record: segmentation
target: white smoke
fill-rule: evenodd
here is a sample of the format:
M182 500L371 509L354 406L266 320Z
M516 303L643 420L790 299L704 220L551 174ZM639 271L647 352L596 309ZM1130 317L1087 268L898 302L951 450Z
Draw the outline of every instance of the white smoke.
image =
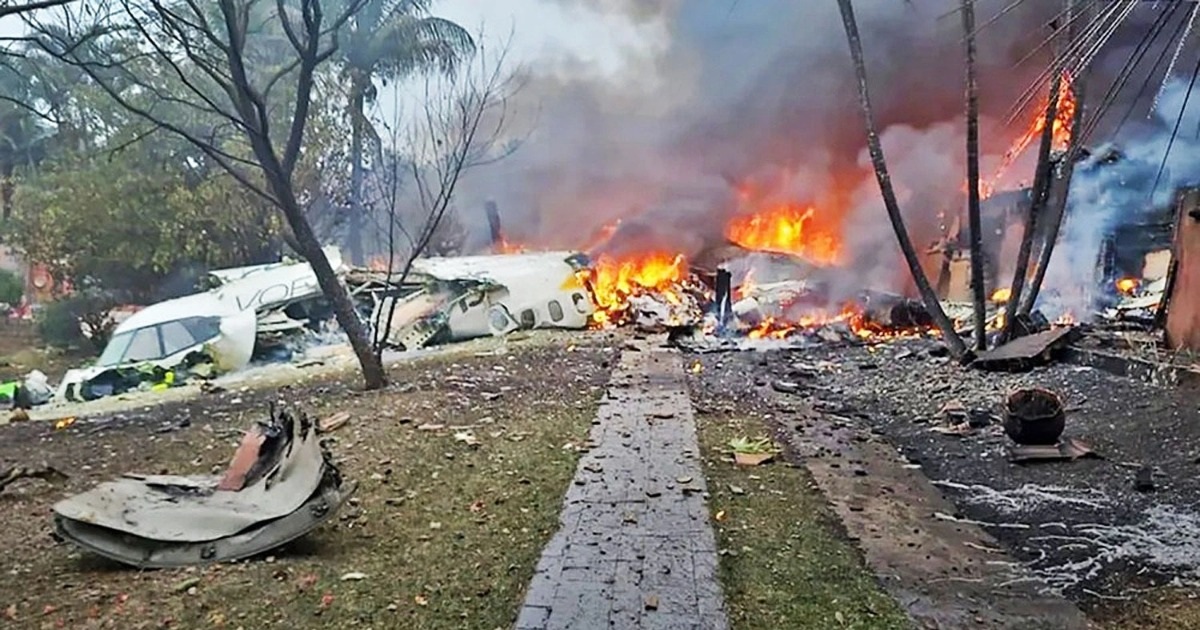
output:
M1194 184L1200 176L1200 98L1188 98L1189 83L1174 78L1167 85L1153 115L1155 124L1138 131L1114 145L1099 147L1088 160L1077 165L1072 181L1064 225L1039 298L1039 308L1052 319L1067 312L1084 319L1092 312L1100 290L1099 259L1104 240L1117 226L1141 219L1173 203L1178 189ZM1119 159L1106 164L1113 151L1119 151ZM1178 122L1179 132L1171 139Z
M645 222L676 239L698 242L721 226L737 205L731 202L734 183L754 182L772 185L776 194L846 218L852 244L878 260L865 271L896 268L894 239L869 169L859 158L865 140L846 39L835 3L775 0L654 3L646 0L545 0L559 5L613 12L666 37L666 45L630 63L621 76L596 76L574 60L550 60L531 67L528 84L514 109L538 112L530 135L514 156L471 174L457 194L459 210L483 232L481 205L488 199L497 201L506 229L516 239L547 246L578 246L580 237L619 217ZM955 13L957 0L858 3L856 9L867 52L873 101L898 182L909 191L905 210L924 246L940 212L964 178L961 126L963 73L961 27ZM997 118L1036 71L1035 64L1014 70L1016 50L1031 50L1043 36L1046 10L1024 7L992 26L979 43L983 96ZM1008 132L988 136L993 153L1005 150ZM1024 37L1030 40L1030 47L1013 48Z

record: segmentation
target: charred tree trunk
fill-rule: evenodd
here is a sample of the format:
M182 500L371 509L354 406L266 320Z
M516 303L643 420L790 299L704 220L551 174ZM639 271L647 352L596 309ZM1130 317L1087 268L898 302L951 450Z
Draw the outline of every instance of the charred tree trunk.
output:
M1075 109L1071 124L1070 144L1061 164L1061 173L1059 185L1048 205L1049 212L1047 229L1029 286L1018 308L1018 315L1028 316L1035 306L1050 263L1066 212L1069 198L1069 189L1078 155L1082 147L1082 122L1084 114L1088 71L1084 70L1074 84ZM1068 0L1068 21L1074 0ZM1049 181L1055 181L1052 176Z
M967 74L966 83L968 202L967 208L969 229L970 270L973 310L974 349L978 352L986 351L986 289L984 285L984 274L982 248L982 237L979 149L979 108L976 69L976 46L974 0L962 0L962 14L966 40L966 58Z
M1025 230L1019 248L1011 285L1010 296L1005 308L1004 327L1000 335L999 343L1003 343L1010 339L1013 331L1013 325L1029 270L1028 268L1038 224L1039 215L1043 213L1052 177L1051 153L1053 141L1053 125L1057 117L1059 94L1063 82L1056 58L1050 89L1049 99L1044 116L1044 126L1040 142L1034 182L1031 193L1025 225Z
M359 85L360 80L356 79L351 91L351 145L350 149L351 169L350 212L347 237L351 263L360 266L366 262L363 245L362 228L364 221L364 212L363 193L364 183L363 162L365 123L365 99L363 86Z
M904 224L903 219L887 168L871 104L861 39L852 5L851 0L838 0L857 78L860 107L865 120L868 144L874 169L889 219L911 274L926 308L942 334L947 347L955 358L963 360L969 356L969 352L942 308L939 300L922 267L916 250Z
M496 247L501 245L504 241L501 219L497 204L493 201L488 200L485 204L485 212L489 227L490 244L494 250Z

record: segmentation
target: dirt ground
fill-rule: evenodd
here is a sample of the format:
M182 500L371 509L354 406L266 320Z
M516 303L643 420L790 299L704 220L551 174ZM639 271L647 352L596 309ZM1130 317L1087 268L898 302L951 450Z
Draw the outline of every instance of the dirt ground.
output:
M800 351L720 355L729 388L742 381L752 388L799 386L794 395L846 423L865 428L897 446L913 465L919 465L960 511L947 517L978 521L1017 558L1029 564L1045 592L1065 594L1096 619L1112 622L1112 627L1177 627L1194 617L1198 560L1195 546L1200 520L1191 509L1200 501L1200 479L1196 474L1200 453L1200 400L1194 391L1161 388L1087 368L1056 364L1023 374L994 374L960 368L938 354L935 341L909 340L870 347L826 346ZM1066 435L1081 439L1104 458L1019 466L1008 461L1009 442L999 424L1002 403L1010 390L1027 386L1045 387L1060 393L1069 412ZM940 410L950 402L993 416L991 424L966 436L945 435L934 429L945 425ZM1133 478L1144 465L1153 469L1154 490L1136 491ZM1162 591L1165 585L1184 586Z
M0 530L0 625L17 628L322 627L507 628L512 622L540 551L557 526L557 515L622 337L569 334L473 346L396 365L388 390L363 394L351 369L299 374L291 385L245 387L154 407L135 399L58 431L47 421L0 426L0 465L47 462L72 475L63 486L24 480L0 493L3 526ZM900 628L908 625L896 603L885 595L795 453L782 452L773 464L751 470L730 465L729 440L782 435L792 429L764 403L763 392L790 397L891 443L936 483L958 509L951 517L979 523L1013 555L1031 566L1046 592L1065 594L1108 628L1191 628L1200 618L1194 545L1200 521L1188 511L1200 501L1200 409L1195 392L1158 387L1061 364L1022 374L986 374L962 369L937 355L934 341L908 339L874 347L824 346L805 350L705 355L692 387L714 522L722 554L721 575L735 629L779 628L802 619L813 627ZM270 400L300 406L316 418L348 410L353 421L330 436L331 449L346 476L361 483L357 494L336 521L270 557L201 569L138 572L87 556L51 538L51 506L59 498L125 472L210 475L225 467L245 426L264 414ZM953 402L997 416L1006 391L1031 384L1060 392L1070 412L1067 433L1088 443L1102 458L1021 467L1008 461L1008 440L995 422L964 437L938 433L943 405ZM1154 468L1154 491L1136 491L1133 477L1144 464ZM480 440L476 448L454 438L464 429ZM784 395L774 387L787 381L796 385Z
M234 392L120 415L81 419L66 430L35 422L0 427L0 464L44 461L72 475L64 486L24 480L0 493L0 507L5 513L0 541L5 553L0 563L0 626L21 628L319 627L507 628L512 622L542 547L557 526L557 513L578 458L574 446L584 441L614 355L605 341L576 340L531 346L496 356L454 355L419 361L392 369L392 386L381 392L361 393L350 375L260 392ZM271 399L300 407L316 418L347 410L354 418L330 437L331 449L346 477L359 481L358 492L335 522L267 558L199 569L138 572L85 555L51 537L51 507L55 500L125 472L205 474L221 470L231 457L241 430L264 413ZM480 441L474 447L453 437L467 430ZM352 572L367 575L361 580L341 579Z

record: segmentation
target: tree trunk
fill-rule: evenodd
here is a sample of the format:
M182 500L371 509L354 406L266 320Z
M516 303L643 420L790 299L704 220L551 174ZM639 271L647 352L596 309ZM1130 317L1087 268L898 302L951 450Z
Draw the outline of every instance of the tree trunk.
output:
M911 274L926 308L943 335L945 343L953 356L961 361L969 358L969 352L942 308L939 300L922 267L917 253L905 226L887 168L871 105L861 39L854 14L851 0L838 0L857 78L860 107L865 120L868 144L874 169L888 216Z
M978 352L986 351L986 289L984 285L984 274L982 248L982 226L980 213L979 110L976 70L976 48L974 0L962 0L962 14L966 40L966 54L967 76L966 82L967 132L968 214L971 287L972 291L974 334L974 349Z
M270 146L264 144L261 139L252 137L252 142L269 185L292 230L297 251L310 263L322 292L332 305L337 322L347 335L350 344L360 364L365 388L369 390L383 388L387 383L386 373L383 368L381 357L374 352L366 326L356 310L347 290L334 271L295 196L290 179L279 165Z
M1043 213L1053 175L1050 159L1053 140L1053 125L1057 115L1057 107L1062 80L1057 58L1054 63L1054 75L1051 82L1049 101L1044 114L1044 127L1040 143L1034 182L1031 193L1023 237L1019 248L1008 301L1005 306L1005 314L1004 327L1000 334L999 343L1006 343L1011 337L1015 318L1029 270L1028 268L1038 224L1039 215Z
M364 220L363 190L364 184L363 161L363 143L365 112L365 102L364 87L359 79L354 78L351 87L351 146L350 150L351 166L350 212L348 228L348 247L352 264L360 266L365 264L362 231Z
M300 246L300 254L311 264L323 294L331 302L337 322L347 335L351 346L360 364L365 388L369 390L382 388L388 383L380 356L373 351L367 328L356 310L347 290L334 271L309 225L304 219L302 211L294 198L284 204L284 212Z
M1077 158L1082 145L1081 135L1088 70L1083 68L1081 76L1077 78L1073 87L1076 107L1071 124L1071 138L1070 145L1062 163L1062 175L1054 199L1049 202L1048 229L1045 236L1028 289L1019 306L1018 313L1024 315L1030 314L1036 304L1056 243L1066 213L1070 187ZM1074 0L1068 0L1068 21Z

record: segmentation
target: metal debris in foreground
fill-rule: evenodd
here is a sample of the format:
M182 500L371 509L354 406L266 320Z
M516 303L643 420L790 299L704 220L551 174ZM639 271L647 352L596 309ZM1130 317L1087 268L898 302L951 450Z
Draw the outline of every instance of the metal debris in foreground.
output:
M257 425L247 433L224 476L128 475L57 503L53 508L56 534L87 551L139 568L167 568L235 560L267 552L306 534L333 516L355 488L343 484L340 474L318 442L315 424L304 415L271 410L269 421Z

